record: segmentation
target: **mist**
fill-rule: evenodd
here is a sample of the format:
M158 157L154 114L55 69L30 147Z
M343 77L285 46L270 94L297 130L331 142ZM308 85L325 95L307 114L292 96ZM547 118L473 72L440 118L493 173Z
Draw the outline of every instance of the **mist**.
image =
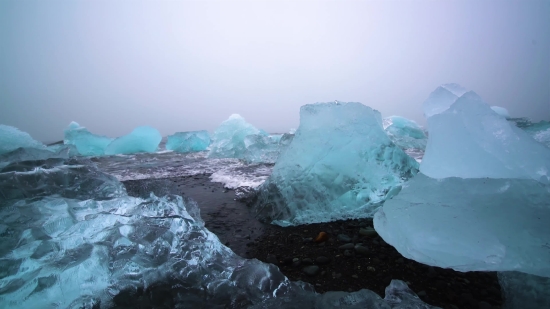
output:
M1 1L0 7L0 123L15 126L41 141L54 141L62 139L64 128L72 121L76 121L94 133L114 137L129 133L136 126L151 125L165 135L176 132L205 129L212 131L233 113L241 114L250 123L269 132L284 132L299 126L299 107L305 104L338 100L360 102L380 111L383 116L400 115L423 124L422 103L439 84L453 82L475 91L489 104L505 107L513 117L528 117L535 121L550 119L550 2L546 1L418 1L77 1Z

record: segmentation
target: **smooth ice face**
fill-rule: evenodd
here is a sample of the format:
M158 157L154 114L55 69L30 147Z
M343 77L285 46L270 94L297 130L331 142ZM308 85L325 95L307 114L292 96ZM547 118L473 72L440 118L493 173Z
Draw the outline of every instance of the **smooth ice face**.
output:
M33 139L29 134L18 129L14 127L0 124L0 155L10 152L18 148L29 148L44 149L47 147L43 144Z
M207 149L211 142L210 136L208 132L204 130L200 131L178 132L172 135L168 136L166 146L166 150L171 150L182 153L203 151Z
M251 135L260 134L260 131L252 125L246 122L244 118L237 114L233 114L228 119L221 123L212 136L212 143L210 148L209 157L216 158L242 158L246 150L245 139L246 136Z
M142 126L134 129L130 134L117 138L110 143L105 150L105 155L126 154L130 154L142 152L155 152L162 139L162 137L159 131L149 126Z
M108 137L96 135L91 133L84 127L82 127L77 123L73 121L69 125L64 132L64 144L69 145L74 145L77 149L80 154L84 156L99 156L104 155L107 147L114 139Z
M372 216L377 207L387 198L397 193L405 180L416 174L419 165L398 147L392 143L382 127L382 120L379 112L359 103L320 103L302 106L300 113L300 126L293 140L277 161L270 177L259 189L258 202L254 208L259 218L283 225L322 222L340 219Z
M505 119L509 119L510 117L508 110L502 107L496 106L491 106L491 109L501 116L505 118Z
M527 133L516 127L497 114L473 92L468 92L455 102L447 111L433 116L428 119L428 124L430 135L425 153L419 170L426 175L433 178L459 177L464 178L517 178L534 179L548 184L550 173L550 150L534 140Z
M426 148L427 140L427 136L419 125L414 121L398 116L391 116L383 119L384 129L392 141L403 150L410 149L418 149L423 150Z
M463 271L487 270L492 271L507 271L514 270L541 276L550 276L550 224L550 186L529 179L473 179L449 178L437 180L418 173L401 191L398 195L387 201L374 217L374 226L379 235L387 242L393 246L404 256L425 264Z
M466 92L464 88L459 85L455 84L446 84L440 86L433 91L429 96L427 100L423 103L424 117L429 118L434 115L441 113L448 109L456 100Z

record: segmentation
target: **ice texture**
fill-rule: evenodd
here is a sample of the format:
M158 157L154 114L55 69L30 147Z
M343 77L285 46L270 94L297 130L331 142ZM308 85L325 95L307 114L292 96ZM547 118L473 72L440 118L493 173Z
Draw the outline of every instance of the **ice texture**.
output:
M0 124L0 155L10 152L18 148L28 148L45 149L46 147L44 144L33 139L29 134L18 129L14 127Z
M406 184L398 195L387 201L374 217L374 226L380 236L399 251L404 256L425 264L463 271L481 270L508 271L514 270L541 276L550 276L550 224L550 187L533 180L523 179L492 179L488 178L464 179L454 177L442 179L432 179L420 173Z
M67 145L74 145L77 149L80 154L84 156L99 156L104 155L107 147L113 140L113 139L105 136L101 136L93 134L84 127L73 121L69 125L64 132L64 143Z
M208 132L204 130L200 131L178 132L172 135L168 136L166 146L166 150L171 150L182 153L203 151L207 149L211 142L210 136Z
M427 136L419 125L414 121L398 116L391 116L383 119L383 121L385 130L392 142L404 150L411 149L418 149L423 150L426 148L427 140Z
M205 228L197 206L193 201L172 195L157 197L152 194L147 198L127 197L122 183L88 165L79 165L75 160L49 159L44 161L19 162L0 172L0 304L0 308L80 308L84 309L121 307L174 308L327 308L434 308L422 302L402 281L393 280L386 290L385 300L371 291L363 290L353 293L329 292L319 296L308 283L289 281L274 265L241 258L220 243L217 237Z
M514 309L518 308L525 309L531 309L550 308L550 278L526 274L519 272L499 272L498 277L504 301L502 309Z
M45 149L37 148L18 148L10 152L6 153L0 155L0 170L11 163L16 162L34 160L45 160L51 158L61 158L66 159L74 156L78 154L74 146L70 145L59 145L58 147L52 148L49 147Z
M429 96L427 100L424 102L423 107L425 117L429 118L434 115L441 113L448 109L460 96L467 92L466 89L457 84L444 84L435 89Z
M426 175L433 178L459 177L466 178L517 178L534 179L548 184L550 172L550 150L534 140L524 131L514 126L496 113L474 92L468 92L461 97L446 111L428 118L429 138L426 150L419 170Z
M210 148L209 157L216 158L242 158L246 150L245 139L246 136L260 134L260 130L247 122L246 122L244 118L237 114L232 114L228 119L221 123L212 136L212 141Z
M159 131L154 128L147 126L141 126L134 129L130 134L117 138L110 143L105 150L105 155L126 154L130 154L142 152L149 152L149 153L157 151L158 146L162 140L162 136Z
M526 120L521 128L531 135L535 140L543 144L550 149L550 121L541 121L536 123L532 123L531 121Z
M277 160L280 154L291 142L293 135L288 134L280 135L274 135L255 134L246 136L244 140L245 148L242 159L250 163L275 163Z
M383 129L381 116L379 112L359 103L318 103L302 106L300 112L300 125L293 140L288 147L280 156L269 179L259 188L258 199L254 209L260 219L283 225L292 225L372 216L377 207L385 200L398 192L402 183L417 173L418 163L404 153L400 148L393 144Z
M507 119L511 118L509 114L508 110L502 107L496 106L491 106L491 109L501 116Z

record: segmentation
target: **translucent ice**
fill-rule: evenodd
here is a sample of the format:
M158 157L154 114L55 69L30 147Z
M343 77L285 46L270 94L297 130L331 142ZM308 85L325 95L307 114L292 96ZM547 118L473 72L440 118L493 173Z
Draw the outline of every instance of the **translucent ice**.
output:
M398 195L387 201L374 217L374 226L380 236L399 251L404 256L425 264L463 271L482 270L507 271L514 270L541 276L550 276L550 224L550 186L528 179L492 179L488 178L464 179L454 177L436 180L420 173L408 182Z
M184 153L202 151L207 149L211 142L210 136L207 131L201 130L203 131L178 132L172 135L168 136L166 145L166 149Z
M436 114L442 113L446 110L461 96L466 92L466 89L457 84L445 84L440 86L433 91L423 105L424 114L426 118L428 118Z
M431 178L459 177L466 178L529 178L547 183L550 175L550 150L532 139L527 133L513 125L497 114L474 92L468 92L461 97L446 111L428 118L428 125L430 134L425 154L419 170Z
M418 149L423 150L426 148L427 140L427 136L419 125L414 121L398 116L392 116L384 119L383 122L385 131L393 142L403 150L410 149Z
M254 208L260 218L282 225L323 222L339 219L371 216L382 201L398 192L402 183L417 173L418 164L391 141L382 128L382 120L379 112L359 103L321 103L302 106L300 112L300 125L292 142L279 158L270 177L259 189L258 202Z
M281 151L286 147L285 143L288 142L289 135L283 140L281 135L275 136L261 134L247 135L244 140L245 150L242 157L245 161L255 163L275 163Z
M105 155L124 154L129 154L143 152L154 152L157 150L158 146L162 139L162 137L159 131L149 126L142 126L134 129L130 134L117 138L110 143L105 150Z
M491 109L501 116L507 119L511 118L510 117L508 110L502 107L496 106L491 106Z
M218 158L242 158L246 150L245 139L246 136L251 135L260 134L260 131L252 125L246 122L244 118L237 114L233 114L216 129L212 137L212 143L210 148L209 157Z
M27 148L46 149L45 145L33 139L29 134L18 129L14 127L0 124L0 154L8 153L18 148Z
M86 156L99 156L105 154L105 150L110 143L114 139L108 137L96 135L89 132L86 128L81 126L75 122L71 122L64 132L64 143L68 145L74 145L77 149L80 154Z

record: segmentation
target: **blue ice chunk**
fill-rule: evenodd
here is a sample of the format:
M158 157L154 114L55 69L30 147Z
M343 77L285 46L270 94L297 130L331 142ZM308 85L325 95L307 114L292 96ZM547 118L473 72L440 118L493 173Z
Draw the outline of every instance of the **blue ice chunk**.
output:
M248 162L255 163L275 163L279 155L282 148L279 143L279 140L268 135L262 134L255 134L246 136L244 140L245 148L242 158L243 159Z
M491 106L491 109L501 116L507 119L511 118L509 114L508 110L502 107L496 106Z
M427 100L423 103L424 117L429 118L432 116L444 112L461 96L468 91L461 86L457 84L444 84L435 89L429 96Z
M162 139L160 132L154 128L147 126L141 126L134 129L130 134L117 138L110 143L105 150L105 155L126 154L130 154L142 152L155 152Z
M391 116L384 119L385 131L393 142L403 150L412 149L418 149L423 150L426 148L427 140L427 136L419 125L414 121L398 116Z
M168 136L166 146L166 150L172 150L178 152L184 153L191 152L203 151L207 149L211 142L210 136L208 132L204 130L200 131L178 132L172 135Z
M332 220L372 216L379 205L385 200L398 192L402 183L417 173L418 163L404 153L400 148L393 144L383 129L380 113L359 103L319 103L302 106L300 112L300 125L293 140L277 161L270 177L259 189L258 203L255 207L256 214L264 220L272 221L277 224L288 225L330 221Z
M69 125L64 132L64 143L67 145L74 145L80 154L84 156L100 156L105 154L105 150L109 144L113 141L113 139L105 136L101 136L93 134L84 127L73 121Z
M529 178L548 183L550 174L550 150L534 140L524 131L516 127L493 111L475 92L468 92L461 97L446 111L428 118L429 138L425 154L419 171L432 178L459 177L466 178Z
M212 142L210 146L210 151L208 156L212 158L243 158L246 148L245 141L245 137L249 135L260 134L261 131L252 125L246 122L244 118L237 114L233 114L228 119L221 123L212 136Z
M45 149L46 147L44 144L33 139L29 134L18 129L14 127L0 124L0 154L8 153L18 148L28 148Z

